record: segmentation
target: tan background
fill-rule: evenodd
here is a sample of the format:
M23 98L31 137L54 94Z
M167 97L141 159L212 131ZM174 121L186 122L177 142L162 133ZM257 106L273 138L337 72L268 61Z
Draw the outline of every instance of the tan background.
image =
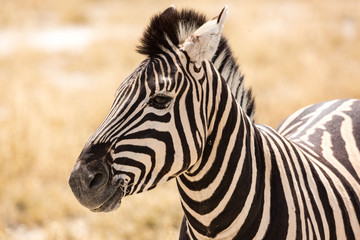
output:
M0 239L94 239L176 239L182 215L174 181L149 192L126 198L118 211L106 214L92 213L80 205L73 196L67 184L68 175L84 143L105 117L112 103L115 90L120 83L144 58L134 50L143 30L152 15L175 3L178 8L192 7L202 11L210 18L216 16L225 4L229 4L229 14L224 30L246 76L246 84L255 90L257 108L256 121L275 127L288 115L301 107L317 102L337 98L360 98L360 0L299 1L203 1L175 1L55 0L0 0Z

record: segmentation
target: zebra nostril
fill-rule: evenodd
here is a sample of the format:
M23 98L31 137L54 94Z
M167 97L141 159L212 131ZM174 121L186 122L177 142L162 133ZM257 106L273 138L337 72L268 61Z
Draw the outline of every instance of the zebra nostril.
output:
M91 190L95 190L100 188L104 185L106 184L107 180L107 176L105 174L101 173L96 173L89 183L89 187Z

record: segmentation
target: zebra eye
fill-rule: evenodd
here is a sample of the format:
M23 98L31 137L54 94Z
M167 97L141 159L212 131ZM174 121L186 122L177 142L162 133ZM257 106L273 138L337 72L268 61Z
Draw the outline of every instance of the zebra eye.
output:
M168 107L172 98L168 96L164 95L156 95L152 97L149 102L149 105L157 109L164 109Z

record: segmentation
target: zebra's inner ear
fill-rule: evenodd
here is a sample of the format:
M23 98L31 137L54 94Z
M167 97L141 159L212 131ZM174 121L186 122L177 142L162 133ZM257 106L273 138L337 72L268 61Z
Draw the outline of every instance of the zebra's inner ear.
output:
M192 62L200 64L206 59L210 61L214 55L218 47L221 37L222 32L224 25L225 20L228 12L228 8L226 5L222 10L220 14L216 17L209 21L204 24L199 28L189 37L185 41L180 47L184 51L188 54Z

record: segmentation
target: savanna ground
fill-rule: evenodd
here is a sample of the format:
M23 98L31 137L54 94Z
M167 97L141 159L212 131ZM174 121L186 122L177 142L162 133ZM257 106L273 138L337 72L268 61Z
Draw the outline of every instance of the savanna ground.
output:
M288 115L301 107L316 102L337 98L360 98L360 0L341 0L319 1L312 0L282 1L203 1L173 1L57 0L0 0L0 239L90 239L176 239L182 215L175 184L171 182L149 192L125 198L119 210L111 213L93 213L82 207L73 196L67 182L69 173L86 140L102 121L110 108L116 88L144 57L134 51L136 44L151 16L174 3L178 8L192 7L202 11L210 18L215 17L226 3L230 8L224 31L228 38L246 76L246 84L254 89L257 107L256 122L275 127Z

